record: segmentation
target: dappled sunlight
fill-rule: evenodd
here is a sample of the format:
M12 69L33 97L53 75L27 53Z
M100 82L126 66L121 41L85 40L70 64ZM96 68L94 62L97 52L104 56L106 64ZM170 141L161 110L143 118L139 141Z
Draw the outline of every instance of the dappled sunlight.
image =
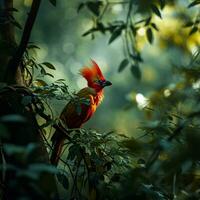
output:
M199 187L200 183L200 148L200 36L200 23L199 0L73 0L64 1L60 0L6 0L0 2L0 175L0 199L22 199L33 200L37 199L116 200L136 199L147 200L196 200L200 199Z
M148 105L148 100L143 94L139 93L137 95L136 93L135 99L137 103L138 108L141 109L142 109Z
M171 91L169 89L165 89L164 91L164 95L165 97L169 97L171 95Z
M155 22L158 24L159 28L158 37L159 35L159 44L161 48L165 48L171 46L169 45L176 47L176 48L180 48L185 51L192 51L192 49L199 45L200 45L200 39L198 31L190 36L189 34L190 30L189 26L188 28L184 27L184 26L186 23L184 21L177 17L176 16L177 12L175 15L173 8L167 7L166 10L166 18L163 19L165 20L159 20Z
M122 5L118 4L117 4L113 6L112 7L112 13L114 14L118 14L123 11L123 9Z
M33 0L24 0L24 5L28 7L31 6Z
M146 31L144 27L140 27L142 28L139 28L137 32L139 36L144 36L146 33Z

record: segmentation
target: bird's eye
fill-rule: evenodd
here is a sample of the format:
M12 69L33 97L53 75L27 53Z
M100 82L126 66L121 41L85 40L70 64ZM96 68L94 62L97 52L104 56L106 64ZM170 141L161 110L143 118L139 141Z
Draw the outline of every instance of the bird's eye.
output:
M102 80L97 80L94 82L100 85L102 84Z
M103 86L104 85L106 81L104 80L97 80L94 82L101 86Z

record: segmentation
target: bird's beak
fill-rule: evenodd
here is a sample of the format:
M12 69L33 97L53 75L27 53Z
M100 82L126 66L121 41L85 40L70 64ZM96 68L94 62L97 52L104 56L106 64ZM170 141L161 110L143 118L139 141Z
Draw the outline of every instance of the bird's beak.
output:
M109 81L105 81L103 84L103 87L110 86L113 84Z

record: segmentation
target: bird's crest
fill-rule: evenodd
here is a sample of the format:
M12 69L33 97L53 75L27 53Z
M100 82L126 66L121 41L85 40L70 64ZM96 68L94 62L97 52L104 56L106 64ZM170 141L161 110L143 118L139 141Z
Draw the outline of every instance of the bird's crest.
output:
M87 66L82 68L80 71L81 75L89 82L87 83L91 83L96 80L105 80L105 79L97 63L93 60L90 61L92 61L92 65L91 67L87 67Z

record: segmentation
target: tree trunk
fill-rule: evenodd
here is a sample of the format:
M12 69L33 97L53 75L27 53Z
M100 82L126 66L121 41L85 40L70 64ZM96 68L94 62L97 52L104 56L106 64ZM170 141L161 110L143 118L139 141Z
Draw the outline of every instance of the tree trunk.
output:
M8 62L12 55L12 51L13 52L16 45L15 42L14 34L14 30L13 26L9 21L10 12L7 10L5 9L11 8L13 7L13 3L12 0L1 0L0 9L1 10L0 17L1 17L0 20L0 67L1 65L0 72L0 82L3 82L4 80L6 69Z
M0 46L0 82L3 82L5 78L6 74L7 68L8 63L12 56L16 48L16 43L15 39L14 26L11 22L12 12L13 4L13 0L0 0ZM22 84L22 78L20 70L17 69L17 71L16 75L13 79L14 84L15 83Z
M22 74L19 62L23 54L30 36L31 29L29 30L29 34L24 44L23 49L20 49L20 55L17 54L21 44L18 47L15 40L14 26L10 20L12 16L13 0L0 0L0 122L7 131L8 133L8 137L2 137L1 134L2 130L0 126L0 164L6 168L3 171L0 167L0 199L4 199L9 200L22 198L35 199L55 199L57 195L56 183L54 175L52 173L44 172L36 179L32 179L26 175L18 177L17 175L20 171L20 170L28 168L34 164L49 164L49 160L48 153L44 145L40 130L38 125L31 104L22 104L24 97L33 98L33 96L29 90L23 87ZM32 143L37 146L25 161L18 156L8 153L4 148L7 144L25 148ZM17 170L7 170L6 165L14 166ZM9 85L10 83L19 85L21 86L11 85L2 89L3 85ZM12 65L13 62L18 65ZM30 23L33 25L34 21ZM16 55L18 60L16 62Z

